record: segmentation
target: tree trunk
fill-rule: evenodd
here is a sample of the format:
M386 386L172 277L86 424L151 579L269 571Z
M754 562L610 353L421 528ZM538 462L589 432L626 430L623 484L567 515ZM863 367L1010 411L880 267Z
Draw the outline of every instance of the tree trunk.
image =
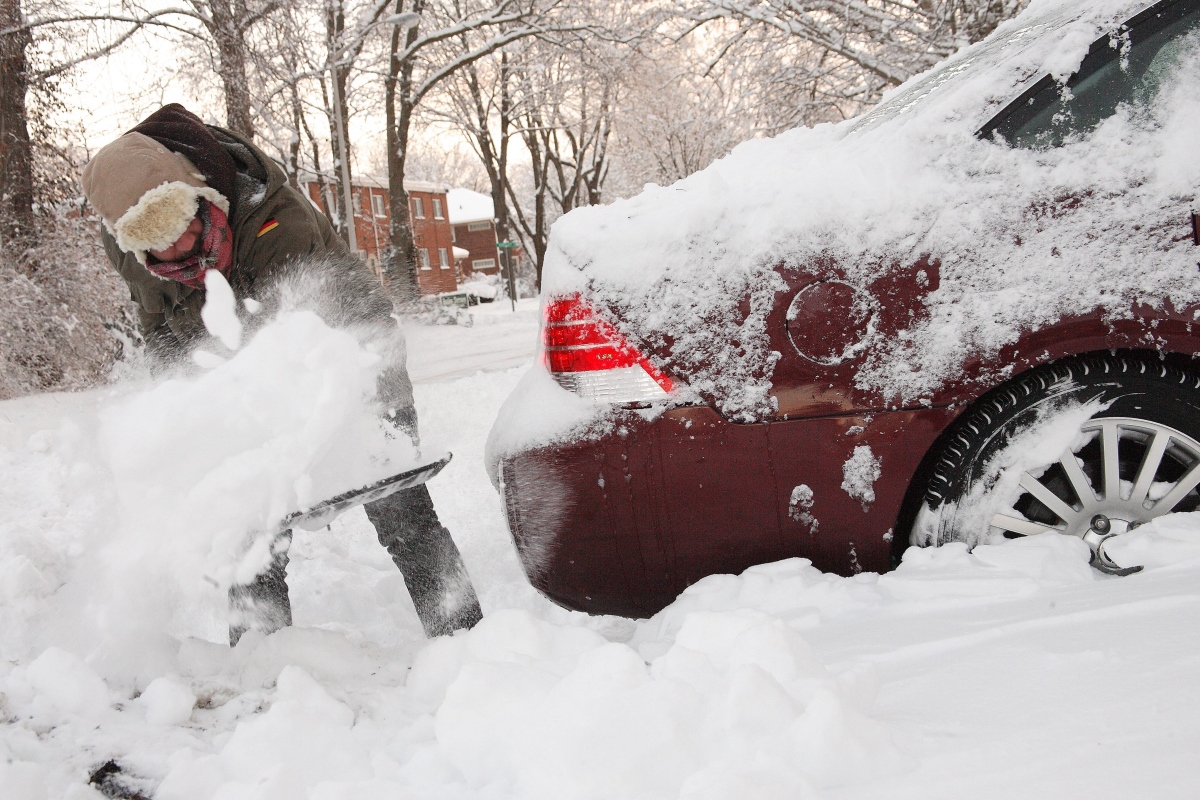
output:
M326 0L326 25L331 72L330 79L335 88L331 96L325 96L326 106L329 110L329 116L331 135L330 140L333 164L334 207L336 211L336 227L343 241L349 244L349 225L354 224L353 208L345 208L344 175L351 174L350 183L352 188L352 163L349 157L347 83L349 70L347 65L338 66L345 55L338 50L345 27L344 7L342 0ZM343 142L345 142L346 166L345 173L342 168Z
M240 21L248 15L244 3L237 0L210 0L211 18L211 32L218 51L218 69L224 89L227 123L229 129L251 139L254 135L251 111L251 100L247 77L246 62L246 42Z
M509 182L507 173L509 140L512 121L512 106L509 83L508 53L502 51L500 55L500 70L498 82L498 90L500 94L498 116L499 138L494 140L491 134L488 104L484 98L477 71L472 63L465 68L467 86L473 107L474 119L470 132L474 139L478 154L488 175L490 195L493 199L495 232L498 241L509 241L511 226L506 198L507 187Z
M409 211L408 196L404 186L408 139L413 110L412 91L412 59L400 59L402 30L394 29L391 36L389 68L385 89L386 144L390 207L389 251L383 262L383 272L388 290L393 297L402 302L411 302L420 297L414 237ZM417 26L405 31L404 48L410 45L417 39ZM411 10L420 13L424 5L423 0L416 0ZM397 0L395 11L400 14L403 10L403 0Z
M32 155L27 119L26 98L29 80L26 50L32 41L29 31L24 28L20 0L0 0L0 30L11 31L0 35L0 246L20 253L37 241L33 207Z
M320 151L319 145L308 124L306 116L301 112L298 118L305 134L310 142L311 154L320 198L322 202L322 209L325 216L336 229L336 221L334 217L335 204L332 198L332 191L325 179L321 164Z
M534 200L533 220L520 216L521 225L527 239L533 247L534 253L536 287L540 293L545 256L548 248L547 206L546 201L549 190L550 148L544 143L550 133L542 119L540 107L527 109L523 125L524 129L522 136L529 154L534 186L533 196ZM510 184L507 188L511 197L515 194Z
M500 58L500 69L499 148L497 156L497 175L491 182L496 234L499 241L510 241L510 223L505 194L505 186L509 180L507 171L512 109L509 88L509 69L507 52L501 51Z
M289 184L295 188L299 189L300 156L302 141L302 132L304 125L302 107L298 87L294 81L289 87L293 127L293 133L288 145L288 157L287 168ZM290 74L295 75L294 68Z

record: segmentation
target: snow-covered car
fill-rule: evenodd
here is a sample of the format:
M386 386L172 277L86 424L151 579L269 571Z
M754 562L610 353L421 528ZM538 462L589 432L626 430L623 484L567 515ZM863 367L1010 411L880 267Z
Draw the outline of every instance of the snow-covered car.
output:
M506 402L490 435L487 460L525 570L538 590L570 609L635 616L650 615L702 577L797 555L838 574L888 570L909 546L980 541L1058 531L1087 540L1097 568L1120 572L1104 543L1155 517L1200 507L1200 222L1200 0L1145 2L1037 0L1020 17L896 90L861 118L745 143L724 159L670 187L650 186L632 199L574 211L555 224L546 261L540 358Z

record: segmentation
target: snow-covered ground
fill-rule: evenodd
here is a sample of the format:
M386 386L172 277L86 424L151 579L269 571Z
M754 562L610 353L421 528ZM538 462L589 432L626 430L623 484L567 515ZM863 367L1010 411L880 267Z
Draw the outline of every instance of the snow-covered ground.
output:
M538 327L539 301L535 298L520 300L514 313L511 301L502 298L491 303L481 304L461 313L470 317L472 325L411 325L404 328L408 344L408 369L414 384L439 382L474 374L481 371L495 371L521 366L531 357Z
M189 572L152 554L171 534L190 542L188 522L161 518L162 529L136 539L127 516L129 486L143 486L151 509L172 486L155 474L125 475L112 432L154 441L155 410L172 397L196 396L238 359L172 392L145 385L0 403L0 798L98 798L87 777L111 759L122 769L106 783L112 793L168 800L179 798L489 798L1031 798L1195 797L1194 754L1200 733L1200 520L1181 515L1148 525L1129 546L1151 568L1129 578L1105 578L1089 570L1083 543L1054 536L966 552L961 545L913 552L895 574L836 578L794 560L703 580L651 621L592 618L553 607L527 585L482 464L484 439L501 402L528 366L536 320L530 308L504 318L497 308L492 323L408 331L424 448L452 450L456 459L429 485L440 514L461 547L487 616L472 632L425 642L402 580L358 509L323 531L297 534L289 574L296 625L266 638L250 633L233 651L220 642L221 626L189 626L189 607L159 608L199 594L177 582ZM227 460L196 482L205 487L234 462ZM273 396L281 414L309 412Z

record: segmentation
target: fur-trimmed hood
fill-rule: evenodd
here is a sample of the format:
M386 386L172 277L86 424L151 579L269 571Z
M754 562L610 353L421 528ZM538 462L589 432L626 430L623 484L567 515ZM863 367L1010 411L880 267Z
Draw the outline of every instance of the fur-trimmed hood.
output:
M131 131L102 148L85 166L82 179L85 196L100 214L105 225L123 251L133 253L141 264L146 264L146 251L166 249L178 239L198 212L199 199L203 198L229 213L229 199L207 184L204 177L186 156L173 151L142 133Z

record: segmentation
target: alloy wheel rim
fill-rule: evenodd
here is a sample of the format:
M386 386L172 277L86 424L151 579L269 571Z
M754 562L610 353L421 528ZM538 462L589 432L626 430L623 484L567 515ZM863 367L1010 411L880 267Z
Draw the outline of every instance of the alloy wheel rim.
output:
M1108 572L1120 570L1102 551L1106 542L1174 510L1190 510L1200 504L1200 442L1167 425L1134 418L1106 417L1090 419L1080 426L1080 435L1058 460L1039 471L1026 469L1019 478L1021 493L1017 500L992 516L990 526L1007 536L1025 536L1054 532L1077 536L1087 542L1093 551L1093 564Z

